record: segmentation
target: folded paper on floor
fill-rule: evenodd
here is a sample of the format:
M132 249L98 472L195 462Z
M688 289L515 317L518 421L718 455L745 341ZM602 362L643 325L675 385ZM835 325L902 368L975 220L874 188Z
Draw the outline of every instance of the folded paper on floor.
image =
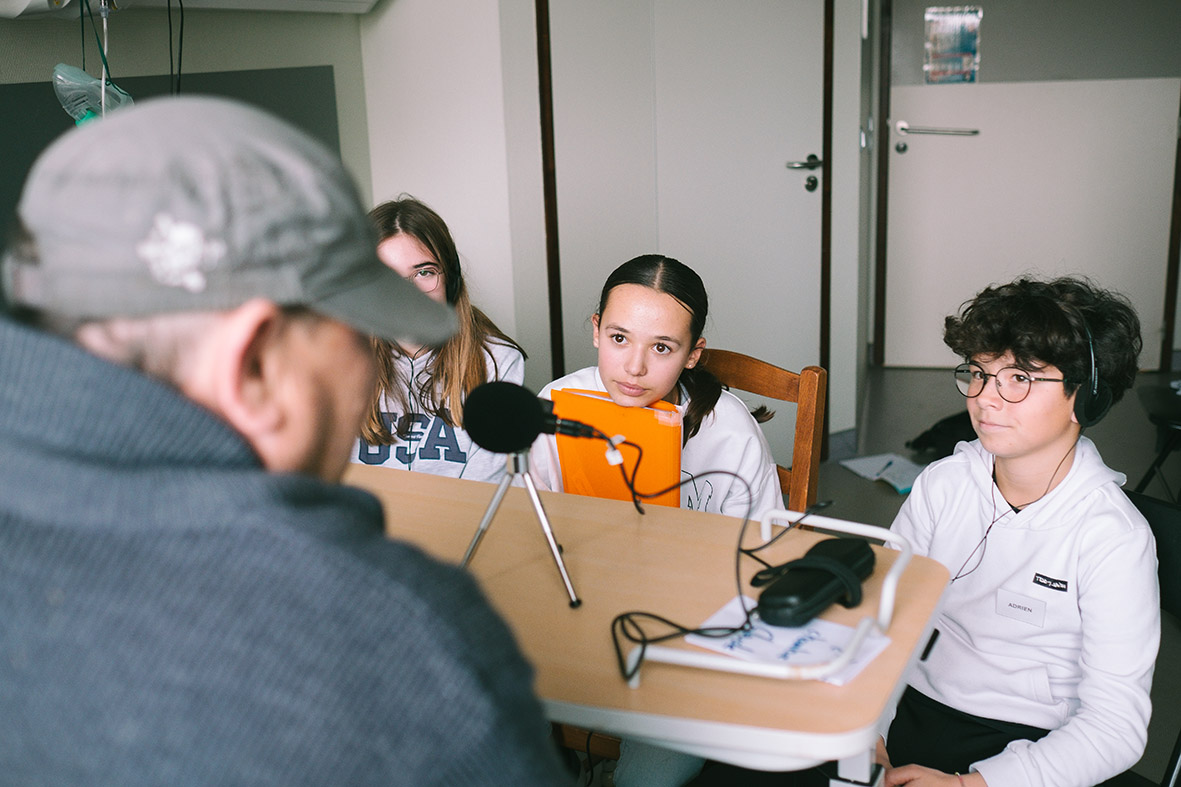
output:
M885 481L901 494L909 493L915 480L925 467L895 453L886 453L843 460L840 464L860 476L869 480L878 480Z

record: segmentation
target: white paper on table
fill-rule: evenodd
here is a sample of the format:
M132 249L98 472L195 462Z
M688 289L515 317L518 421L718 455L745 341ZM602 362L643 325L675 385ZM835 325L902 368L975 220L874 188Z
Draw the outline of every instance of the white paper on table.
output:
M840 655L853 636L855 628L816 618L803 627L779 627L766 624L752 611L752 628L721 639L688 634L685 642L744 660L777 664L808 665L829 661ZM867 636L858 652L845 668L823 680L839 687L852 679L889 644L890 638L874 629ZM740 600L737 596L702 624L701 628L731 628L740 626L744 618ZM754 610L757 602L747 597L743 597L748 608Z

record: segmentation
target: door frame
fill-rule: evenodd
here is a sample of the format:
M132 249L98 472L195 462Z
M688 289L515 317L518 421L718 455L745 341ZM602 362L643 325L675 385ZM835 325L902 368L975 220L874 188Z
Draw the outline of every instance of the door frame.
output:
M876 222L874 230L874 276L872 342L871 365L875 367L884 367L887 258L887 231L890 126L891 111L890 104L892 57L892 0L879 0L878 29L878 120L874 128L874 147L878 152L876 193L874 198Z
M1163 333L1159 363L1159 370L1167 374L1173 372L1174 346L1174 336L1176 328L1177 291L1179 276L1179 258L1181 258L1181 117L1178 117L1178 138L1175 159L1171 225L1166 272Z

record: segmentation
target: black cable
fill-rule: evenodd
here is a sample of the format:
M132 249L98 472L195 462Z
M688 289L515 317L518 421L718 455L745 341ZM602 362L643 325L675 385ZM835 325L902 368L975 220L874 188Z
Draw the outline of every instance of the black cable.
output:
M740 527L735 563L735 576L738 595L743 611L743 622L737 627L700 628L684 626L657 614L638 610L621 613L614 618L611 625L613 644L620 672L625 680L629 680L635 675L643 661L647 646L691 634L714 638L720 638L750 629L752 610L746 608L742 591L741 568L742 545L754 506L753 491L747 480L732 471L715 470L697 474L697 478L715 474L732 476L740 481L746 488L748 496L747 508ZM628 668L621 640L626 640L640 647L639 657L633 669ZM641 624L642 619L669 628L668 632L654 636L647 633ZM694 479L686 479L666 489L650 494L637 494L641 497L654 497L677 488Z
M184 4L182 0L178 0L180 12L180 17L179 36L177 52L177 68L175 89L178 95L181 91L181 81L183 73L183 49L185 18Z
M636 474L643 455L642 447L630 441L622 440L616 444L615 440L591 425L592 439L600 439L608 444L608 450L617 452L620 445L636 449L637 457L631 474L629 477L621 453L619 464L623 481L632 497L632 502L636 509L642 516L645 512L639 502L639 498L646 498L658 496L665 493L675 487L659 492L654 495L645 495L637 492L635 485Z
M743 622L735 627L686 627L654 613L639 611L623 612L614 618L611 625L613 643L620 672L625 680L630 680L638 670L643 661L647 646L691 634L711 638L723 638L752 628L751 616L754 610L746 606L741 575L741 557L745 555L763 564L766 570L783 569L771 565L754 554L773 544L786 533L812 514L830 505L832 501L822 501L810 506L778 534L759 546L747 549L742 546L754 506L753 489L748 481L738 474L727 470L706 471L654 492L642 493L635 488L635 481L642 455L641 446L622 440L619 444L636 448L637 458L630 477L622 461L620 467L624 482L632 496L633 503L639 513L645 514L639 500L659 497L699 478L711 475L726 475L737 479L745 488L748 500L740 528L735 557L735 579L738 599L743 612ZM625 639L640 647L640 654L633 669L628 669L620 639ZM649 636L640 624L641 618L668 627L672 631L656 636ZM616 451L616 443L600 431L592 427L595 437L606 441Z
M113 75L112 75L97 27L89 0L81 0L85 5L86 11L90 18L91 26L95 36L96 42L105 73L105 80L108 85L112 84Z
M645 498L650 497L637 492L635 484L639 466L643 456L643 451L641 445L625 440L616 444L613 439L607 438L610 444L617 452L620 445L627 446L635 449L637 455L630 478L627 472L625 464L622 460L622 454L620 453L620 462L619 466L624 483L631 495L633 505L639 514L644 515L645 511L640 502L641 497Z
M168 0L167 7L168 32L169 44L169 94L175 94L175 83L173 45L174 40L172 22L172 0Z
M174 36L173 31L172 0L168 0L168 24L169 46L169 92L175 95L180 93L180 87L182 72L184 28L184 17L185 19L183 0L177 0L180 12L179 19L179 39L177 43L177 54L174 62L173 49Z
M587 759L588 785L593 783L593 771L596 766L591 751L591 742L595 733L588 729L586 736L584 748Z
M657 614L638 610L618 614L611 623L613 645L621 676L629 681L639 670L648 646L691 634L712 638L723 638L750 628L752 610L747 608L743 600L740 564L741 552L736 554L736 582L740 603L743 609L743 621L736 627L688 627ZM640 648L639 656L633 668L629 670L621 641L626 640ZM669 628L667 632L651 636L641 624L641 620ZM754 506L752 499L740 528L739 545L741 545L749 520L750 509ZM727 474L739 479L750 488L742 477L728 471L709 471L710 474Z
M751 629L754 609L746 606L741 573L741 560L744 555L768 565L753 554L773 544L787 532L799 525L816 511L827 507L832 501L823 501L810 506L780 532L763 544L746 550L742 546L753 508L753 490L744 478L730 471L714 470L698 474L697 478L716 474L734 477L743 483L749 496L747 510L739 530L738 545L735 554L735 579L738 599L743 612L743 621L735 627L688 627L651 612L631 611L616 615L611 624L613 644L621 676L629 682L639 670L648 646L691 634L709 638L723 638ZM640 648L639 656L633 668L628 668L622 644L625 639ZM641 620L666 627L671 630L657 635L649 635L641 624ZM690 478L657 493L638 495L644 497L657 496L687 483Z
M766 542L756 547L741 550L744 554L760 563L767 569L771 569L776 568L771 564L754 554L773 545L789 531L791 527L799 523L804 517L815 513L831 505L831 500L818 501L805 509L801 517L792 523ZM765 572L761 571L755 576L757 577Z
M626 441L620 444L632 445L639 452L630 478L621 462L621 471L624 481L632 495L633 503L640 514L645 513L638 500L655 498L665 494L701 477L711 475L729 475L741 482L746 489L748 501L740 530L735 566L736 584L745 619L739 627L707 628L689 628L653 613L634 611L622 613L614 618L611 625L613 643L619 668L625 680L629 680L639 668L648 644L654 644L690 634L718 638L749 629L751 612L742 600L741 564L742 544L754 505L753 490L748 481L736 473L723 470L707 471L682 480L656 492L642 493L635 488L635 480L642 455L641 447ZM628 670L622 650L621 637L640 646L640 655L633 670ZM648 636L638 621L641 617L671 628L671 632L655 637ZM608 442L615 445L608 437Z
M89 6L80 1L78 6L79 10L80 30L81 37L82 57L82 62L81 67L84 72L86 68L85 24L85 9Z

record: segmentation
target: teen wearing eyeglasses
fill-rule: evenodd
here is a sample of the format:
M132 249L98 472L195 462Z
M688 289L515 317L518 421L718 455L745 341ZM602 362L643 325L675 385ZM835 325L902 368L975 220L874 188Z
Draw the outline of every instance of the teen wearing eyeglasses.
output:
M353 457L354 462L485 481L496 481L505 474L505 457L476 446L462 427L464 400L477 385L494 380L523 383L525 351L470 302L455 243L443 219L423 202L405 196L376 206L369 215L379 234L378 257L432 299L452 306L458 319L459 331L439 348L373 339L378 366L377 394Z
M1160 630L1155 544L1147 523L1119 488L1126 478L1104 464L1094 443L1082 434L1133 384L1141 342L1138 317L1124 298L1073 277L1044 282L1025 278L983 290L945 323L944 342L966 361L954 371L978 439L958 445L953 455L926 468L892 525L921 553L943 562L952 577L937 624L939 639L912 675L878 758L897 766L887 770L885 784L1012 787L1023 785L1094 786L1134 765L1143 753L1151 707L1149 692Z

